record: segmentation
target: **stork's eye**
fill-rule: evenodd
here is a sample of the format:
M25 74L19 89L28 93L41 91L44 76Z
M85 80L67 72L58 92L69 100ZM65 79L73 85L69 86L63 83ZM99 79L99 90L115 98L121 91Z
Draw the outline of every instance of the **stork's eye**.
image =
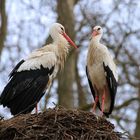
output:
M64 31L64 29L65 28L61 27L61 30Z
M97 30L99 31L101 29L100 26Z

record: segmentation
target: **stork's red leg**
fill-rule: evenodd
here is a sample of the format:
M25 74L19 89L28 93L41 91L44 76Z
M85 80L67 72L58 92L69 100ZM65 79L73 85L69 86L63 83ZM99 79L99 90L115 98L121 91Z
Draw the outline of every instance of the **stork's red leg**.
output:
M102 108L101 109L103 115L104 109L105 97L105 89L104 89L102 97Z
M99 99L98 95L97 97L96 95L95 100L93 107L93 112L95 112L96 106Z
M37 115L38 113L38 104L36 104L36 106L35 111Z

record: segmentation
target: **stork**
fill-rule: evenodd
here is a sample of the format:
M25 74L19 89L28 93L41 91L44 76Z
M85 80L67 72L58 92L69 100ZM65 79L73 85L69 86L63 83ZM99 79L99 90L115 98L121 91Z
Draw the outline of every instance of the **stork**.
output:
M53 43L45 46L34 51L25 59L20 61L15 67L12 71L9 76L10 78L8 83L5 87L1 95L0 100L0 104L1 104L5 107L6 105L9 109L10 107L11 114L15 115L20 113L25 114L31 112L35 107L41 98L45 93L45 92L50 86L52 81L56 75L59 69L61 69L64 67L64 63L69 49L69 43L76 48L78 47L74 44L74 43L65 32L65 31L64 27L60 24L58 23L54 23L51 27L49 32L51 36L54 41Z
M101 44L100 41L101 38L103 33L103 29L99 26L95 26L93 29L92 35L91 37L91 41L89 45L88 53L87 58L86 73L91 91L95 101L93 106L93 110L95 113L96 104L101 111L103 115L107 117L111 114L114 107L115 97L117 90L117 83L118 77L115 62L114 64L113 58L108 49L105 45Z

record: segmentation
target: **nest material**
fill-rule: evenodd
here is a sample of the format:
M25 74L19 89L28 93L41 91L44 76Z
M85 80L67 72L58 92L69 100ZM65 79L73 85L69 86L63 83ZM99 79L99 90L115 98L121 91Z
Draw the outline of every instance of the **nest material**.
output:
M1 120L0 123L0 140L53 140L119 140L118 132L114 132L114 125L109 122L105 119L100 117L95 116L93 113L89 112L82 111L76 110L69 110L62 108L55 108L53 109L49 109L46 111L42 113L36 114L32 114L20 115L8 120Z

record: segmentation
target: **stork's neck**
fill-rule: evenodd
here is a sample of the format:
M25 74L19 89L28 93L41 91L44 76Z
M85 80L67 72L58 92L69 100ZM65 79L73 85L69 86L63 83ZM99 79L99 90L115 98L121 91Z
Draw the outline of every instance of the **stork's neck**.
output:
M100 35L102 34L98 35L94 37L92 37L91 42L96 45L100 44L100 40L102 35Z
M99 45L100 47L101 42L100 44L100 39L96 39L92 38L89 46L90 51L93 51L94 52Z
M68 52L68 47L69 45L67 41L64 37L60 35L58 39L55 40L53 44L56 46L56 54L58 59L58 63L60 67L60 69L63 69L64 65L64 63L66 59Z
M88 61L89 65L92 65L94 60L95 59L93 59L96 52L96 50L99 46L100 47L101 42L100 44L100 38L99 37L97 38L98 37L94 38L92 37L91 41L89 45L87 59L87 63Z

